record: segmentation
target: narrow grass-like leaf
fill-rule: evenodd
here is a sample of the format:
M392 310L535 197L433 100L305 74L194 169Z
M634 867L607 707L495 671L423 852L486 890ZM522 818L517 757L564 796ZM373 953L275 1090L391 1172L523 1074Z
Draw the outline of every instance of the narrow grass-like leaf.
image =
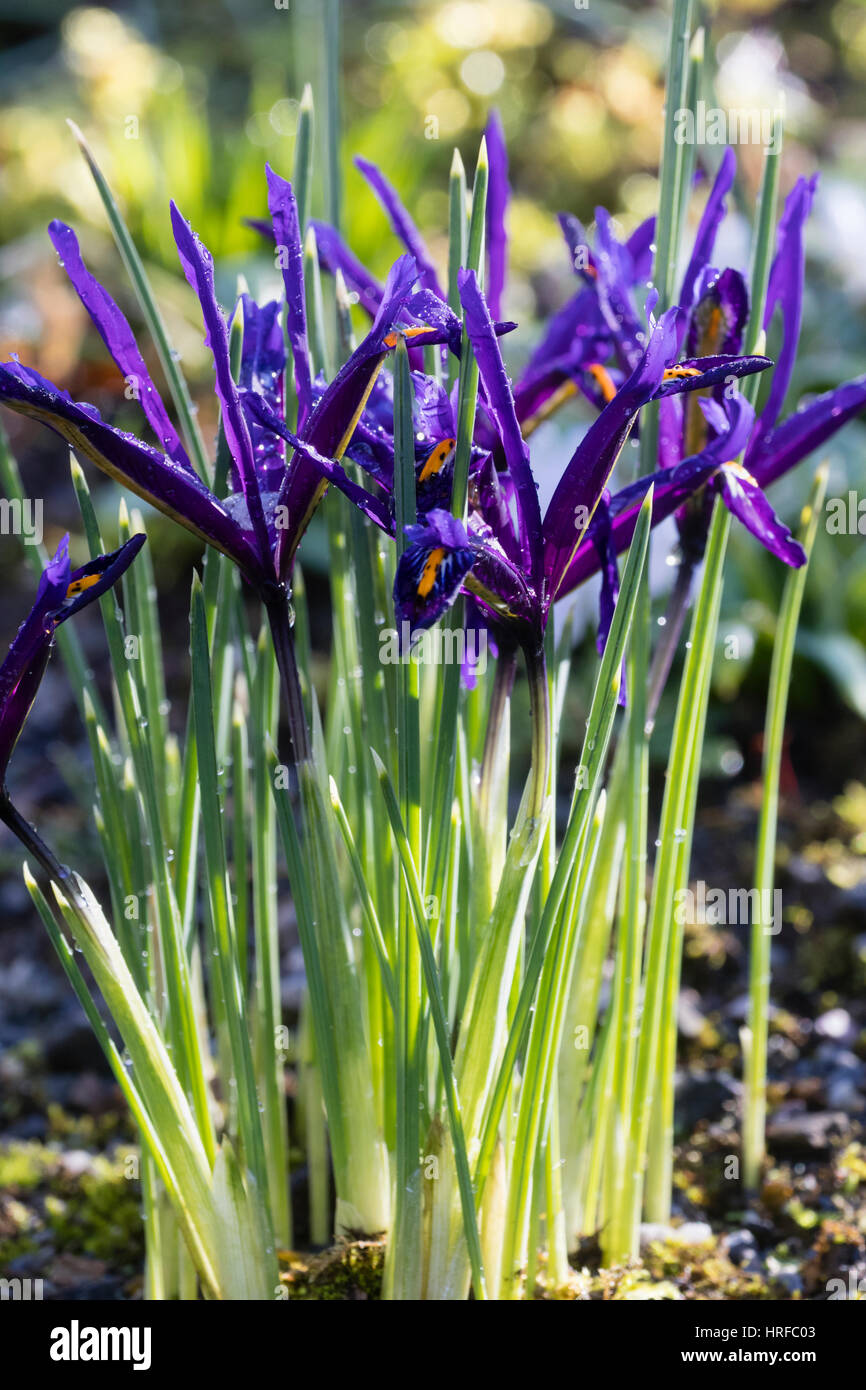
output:
M228 881L228 872L212 713L213 704L205 612L200 580L196 577L193 584L190 627L192 699L202 801L202 817L207 869L208 890L216 956L230 1041L244 1159L263 1195L267 1190L267 1169L250 1042L245 1020L245 1003L242 991Z
M155 1124L130 1070L125 1064L87 987L72 949L56 922L50 905L25 864L24 873L25 883L48 933L58 957L99 1043L142 1135L148 1154L167 1190L186 1236L204 1284L212 1294L219 1296L219 1278L212 1252L207 1251L208 1242L199 1229L202 1212L194 1213L189 1206L193 1191L183 1189L164 1146L161 1133Z
M663 310L671 303L679 246L683 205L682 191L687 146L678 138L679 127L678 114L688 107L690 74L689 53L692 38L694 0L674 0L671 25L667 69L665 123L659 185L659 212L656 233L656 251L653 281L659 292L659 307Z
M768 1019L770 983L770 953L772 937L782 929L770 905L774 903L775 860L779 796L779 782L783 751L785 721L796 634L808 570L808 565L820 521L829 472L825 464L818 470L808 500L802 512L799 538L808 558L804 565L788 572L780 606L772 657L764 734L762 774L763 795L757 841L755 871L756 907L753 912L749 969L750 978L744 1074L745 1090L743 1105L743 1181L747 1190L754 1192L758 1187L765 1151Z
M569 820L549 893L527 957L519 999L487 1113L475 1176L480 1186L486 1179L494 1148L497 1129L508 1092L512 1072L526 1035L534 1000L554 926L560 914L597 797L616 712L622 661L631 628L636 597L646 557L650 530L652 487L641 507L623 575L620 591L591 703Z
M397 992L387 947L367 883L351 829L335 783L332 777L330 781L331 800L352 870L353 877L363 912L376 953L388 997L392 1008L396 1013L398 1006Z
M457 433L452 485L452 512L461 520L466 514L469 470L476 409L479 374L467 332L464 325L461 343L460 375L457 414ZM486 204L489 173L486 142L482 137L474 178L466 257L466 268L475 271L481 284L483 274Z
M461 306L457 276L458 270L466 264L467 254L467 187L465 170L459 149L454 149L449 179L449 238L448 293L449 305L454 313L460 314Z
M418 1098L422 1083L422 1018L421 961L412 920L411 888L399 894L396 955L398 1008L396 1018L397 1074L394 1237L386 1272L386 1296L403 1301L421 1297L421 1184L419 1159L421 1128ZM397 674L397 736L400 821L408 838L409 852L415 865L421 861L421 793L419 707L420 672L417 661L401 662ZM407 545L406 528L416 522L415 446L413 420L413 393L405 338L399 338L394 363L394 479L396 546L398 560Z
M665 1098L659 1102L667 1109L667 1091L671 1080L659 1072L659 1058L666 1054L663 1038L667 1028L676 1029L675 1018L665 1014L672 968L679 979L679 967L676 955L675 893L681 868L679 850L689 830L691 772L695 758L699 759L721 595L724 562L731 515L718 503L711 524L702 583L692 622L668 763L669 770L659 829L660 851L656 858L649 920L645 990L634 1092L634 1113L631 1130L636 1157L629 1169L635 1186L644 1163L654 1093L657 1085ZM670 1200L663 1179L657 1178L655 1189L657 1209L663 1209ZM623 1198L637 1208L639 1190Z
M308 82L305 86L299 103L295 141L292 184L298 211L299 224L303 235L309 220L311 203L314 121L314 107L312 87Z
M386 769L375 750L371 750L392 828L410 898L427 993L444 1081L445 1095L461 1200L461 1205L476 1299L486 1299L483 1265L471 1177L450 1048L448 1024L426 917L418 873L395 793Z
M270 1199L276 1239L282 1245L290 1244L292 1228L289 1195L289 1141L285 1094L283 1049L279 1044L282 1026L279 936L277 901L276 819L266 754L266 740L276 739L278 719L278 687L275 657L263 629L259 641L251 699L251 726L255 733L252 754L252 802L249 827L252 862L252 897L256 969L255 983L258 1073L262 1100ZM238 855L235 851L235 869L238 873Z
M164 803L155 774L152 743L125 652L122 616L113 593L106 593L99 599L108 643L111 665L126 737L135 770L136 789L140 795L150 846L150 857L154 888L154 902L169 1011L169 1036L178 1069L192 1099L203 1140L210 1160L215 1156L214 1140L202 1040L198 1031L188 962L171 876L163 821ZM79 465L73 461L72 477L91 555L95 557L105 551L86 481Z
M178 415L185 444L201 478L208 482L211 471L194 407L185 378L179 365L180 357L171 342L140 256L109 185L83 135L73 121L67 121L79 146L93 178L104 208L117 246L157 352Z

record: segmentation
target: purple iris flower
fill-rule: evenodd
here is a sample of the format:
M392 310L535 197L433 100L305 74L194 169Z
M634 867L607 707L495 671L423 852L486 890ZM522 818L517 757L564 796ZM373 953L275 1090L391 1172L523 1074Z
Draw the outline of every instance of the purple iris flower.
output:
M600 644L604 640L618 587L616 556L630 543L643 495L654 484L653 524L675 513L684 556L693 567L702 557L714 494L775 555L793 567L803 562L803 552L765 498L763 488L823 442L866 404L866 378L848 383L777 424L790 381L799 332L804 268L803 229L817 181L801 179L785 203L770 280L764 327L781 311L784 342L760 419L736 392L736 379L772 365L766 357L741 355L749 295L739 271L712 267L713 250L735 174L734 152L726 151L709 192L679 293L680 308L645 328L634 298L652 272L655 220L649 218L622 242L607 211L596 209L597 239L593 250L578 219L564 214L559 220L580 287L550 323L513 390L506 376L496 340L507 257L505 219L509 198L507 156L500 122L494 112L485 131L490 171L487 211L487 303L472 276L460 279L466 324L480 369L482 392L475 426L469 512L465 528L445 519L449 456L454 444L453 403L421 373L415 373L419 519L394 586L398 615L417 627L430 626L461 589L474 597L473 613L496 629L512 623L537 642L552 603L598 570L602 573ZM542 522L525 444L536 427L578 390L600 411L561 479ZM381 381L360 421L350 454L388 494L393 476L393 410L387 382ZM641 407L653 398L660 401L659 469L611 498L605 485ZM384 175L367 161L357 160L398 236L424 267L424 284L431 299L442 295L435 267L410 216ZM332 228L316 226L322 268L341 273L370 313L381 303L382 290ZM439 441L427 432L422 400L439 390L442 403ZM428 458L438 464L440 490L425 498L420 472ZM378 522L394 533L391 509L379 506ZM582 531L575 519L590 516Z
M430 626L447 610L451 594L458 591L464 579L477 560L477 553L463 524L449 512L441 509L432 509L420 523L406 527L407 547L402 554L395 585L395 599L398 615L409 622L412 629Z
M687 338L687 316L680 313L648 351L655 323L645 330L634 303L633 288L651 272L654 221L648 220L623 244L617 240L609 214L597 209L598 245L593 253L576 218L560 218L575 270L585 286L553 321L513 391L506 376L496 340L507 261L506 213L510 197L506 148L498 115L492 114L485 131L490 172L487 208L487 294L464 274L461 289L467 327L480 368L483 389L475 425L466 539L477 557L463 587L475 594L489 621L516 621L538 634L575 554L576 517L594 515L613 465L642 405L655 398L667 402L687 392L690 400L771 365L766 357L743 357L729 334L710 351ZM455 440L454 403L433 380L414 371L418 511L423 519L411 545L416 556L430 511L447 509ZM579 389L601 412L566 471L542 526L525 443L537 425ZM358 424L349 454L387 494L393 489L393 409L387 380L380 379ZM433 262L410 215L383 174L366 160L356 159L400 239L425 268L423 279L430 302L443 294ZM375 284L332 228L317 227L322 267L342 274L369 310L376 302ZM711 247L733 168L727 159L708 201L685 282L692 283ZM439 586L430 587L428 604L404 601L409 587L399 580L397 609L416 626L428 626L440 604ZM462 584L454 582L462 566L450 564L452 550L432 522L427 537L429 555L445 554L439 582L455 597ZM615 572L613 532L600 511L590 545L597 559L602 528L607 532L605 573ZM467 546L460 538L453 548L465 556Z
M525 436L578 390L596 407L611 399L643 351L645 335L635 296L647 284L653 266L655 218L646 219L623 243L617 237L612 218L604 208L596 208L597 239L594 251L582 225L572 214L561 214L559 219L572 267L582 286L551 321L514 392ZM735 163L732 151L726 151L703 213L677 302L685 308L692 305L696 280L707 263L725 210L724 199L733 180ZM670 366L669 381L693 369L699 356L706 371L714 359L719 381L724 381L726 360L740 352L743 339L721 339L712 347L687 335L688 317L680 318ZM672 394L668 383L659 395ZM615 363L605 365L612 355ZM680 357L685 343L686 357Z
M122 374L136 383L138 399L159 443L157 448L106 423L92 405L74 402L71 396L16 360L0 365L0 401L18 412L45 422L101 469L233 559L252 586L269 602L288 588L297 545L328 483L321 462L341 457L381 366L402 332L418 345L448 341L460 323L436 306L430 322L428 292L416 288L417 271L411 256L402 256L391 270L371 330L314 405L307 344L301 247L296 205L290 184L268 169L269 204L285 289L286 330L292 353L298 416L291 457L286 458L281 436L263 429L248 407L251 398L261 399L281 415L285 361L279 305L258 306L245 295L240 306L245 332L240 386L232 379L228 322L215 294L213 258L172 203L172 223L182 268L200 303L230 461L230 494L222 499L195 472L143 360L123 312L85 267L73 231L56 221L49 232L75 288Z
M596 508L614 464L642 406L660 396L714 386L718 381L764 368L768 359L730 356L695 359L681 373L668 366L675 349L681 314L672 309L657 322L651 317L647 344L635 367L584 437L566 468L544 518L499 344L498 330L473 272L461 272L460 284L466 327L478 363L483 392L476 438L486 437L488 448L476 448L470 480L470 506L466 525L450 516L450 467L455 443L454 404L442 387L429 377L415 373L416 484L420 516L398 566L395 588L396 617L415 631L435 622L464 587L495 632L510 630L515 640L536 648L581 535ZM386 385L375 388L354 437L352 455L380 485L377 494L357 486L333 460L317 458L318 465L374 522L393 535L394 521L389 496L393 481L393 405ZM261 397L250 397L249 405L260 421L293 445L296 440Z
M449 393L438 379L419 371L412 371L413 413L417 509L423 514L437 507L447 508L450 504L457 429L457 384ZM394 418L393 379L389 373L382 373L377 380L345 455L361 467L390 498L394 494ZM471 473L486 456L485 449L472 445Z
M773 511L763 489L816 450L866 406L866 376L852 380L805 403L780 424L779 417L790 386L801 322L805 259L803 234L816 189L816 180L800 178L788 196L779 226L762 327L769 331L778 312L782 322L782 345L765 405L757 419L747 402L718 388L709 398L703 395L665 401L661 404L659 470L654 476L653 525L674 514L677 520L684 562L693 566L702 558L714 493L765 547L790 566L803 564L803 551ZM739 352L748 313L748 292L742 276L734 269L719 271L710 266L715 236L724 214L724 199L733 178L734 158L727 152L705 209L681 293L681 302L689 308L681 330L687 353ZM563 580L562 593L570 592L599 568L599 543L613 556L628 548L649 479L642 479L600 507Z
M68 535L62 539L54 556L43 571L33 607L19 629L0 668L0 806L8 800L5 784L10 757L31 708L46 668L53 644L56 628L113 586L132 562L145 540L145 533L137 533L116 551L100 556L73 571L68 554Z
M646 345L627 378L587 432L564 471L543 518L527 449L487 304L472 272L463 272L459 280L467 330L479 366L485 413L497 445L475 476L466 536L476 560L456 581L462 567L451 565L451 551L438 526L431 526L425 543L419 532L413 536L413 549L402 556L395 589L399 617L424 627L442 611L439 587L429 587L429 605L408 601L406 576L420 561L419 546L426 543L431 562L438 562L442 586L453 600L462 584L473 595L482 613L499 625L514 626L522 642L538 642L582 535L600 500L615 462L643 406L660 395L714 385L722 369L715 358L704 371L703 361L674 378L668 365L675 348L680 314L672 309L657 322L651 318ZM766 359L725 358L724 374L744 374L766 366ZM461 537L455 548L465 560L466 544ZM493 467L493 454L501 455L504 469ZM428 584L431 571L421 569Z
M560 220L576 273L586 285L554 318L514 389L515 409L524 438L578 390L597 408L609 403L642 354L646 336L633 301L633 287L647 281L652 265L654 218L643 223L624 244L617 240L609 213L598 208L599 248L595 254L590 250L585 232L576 218L564 214ZM507 211L510 200L507 152L499 113L492 111L485 128L489 173L486 213L486 299L499 334L514 325L498 322L507 274ZM424 268L422 279L432 304L437 299L447 308L435 266L421 234L392 185L375 165L357 156L355 163L375 192L397 237ZM363 306L372 314L381 302L381 290L335 230L324 223L315 223L321 268L335 274L338 269ZM705 354L699 368L694 354L678 361L684 330L682 326L659 395L685 389L675 383L690 374L715 370L717 381L736 373L727 353ZM701 227L711 229L725 188L721 177L715 185ZM710 231L699 231L695 254L696 258ZM449 344L456 353L459 348L459 323ZM477 442L495 441L494 435L483 436L483 415ZM609 368L603 364L615 352L620 365ZM754 358L754 371L767 365L767 360Z

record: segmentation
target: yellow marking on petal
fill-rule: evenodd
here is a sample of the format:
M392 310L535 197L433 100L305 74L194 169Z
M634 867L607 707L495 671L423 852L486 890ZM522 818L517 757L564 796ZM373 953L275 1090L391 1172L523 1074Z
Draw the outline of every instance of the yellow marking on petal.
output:
M67 599L71 598L85 591L98 583L103 576L100 572L94 574L82 576L70 583L65 594Z
M737 477L757 487L758 484L755 478L743 465L736 461L729 461L722 466L736 477Z
M715 305L709 310L701 339L699 356L709 356L721 350L721 340L723 324L722 310L720 305Z
M587 372L592 378L601 391L604 400L607 404L614 399L617 389L607 369L598 363L591 363L586 367Z
M426 598L435 584L439 569L446 553L445 548L437 547L430 552L417 587L417 593L420 598Z
M504 600L484 585L471 572L466 575L463 582L466 588L495 612L507 620L516 620L519 615L506 604Z
M685 379L691 377L704 375L700 369L692 367L679 366L665 369L663 376L663 381L672 380Z
M419 326L407 327L392 331L383 340L386 347L392 348L396 347L399 335L405 338L412 338L419 335L433 331L430 325L421 325Z
M419 482L425 481L430 477L438 473L445 464L456 445L456 440L448 437L437 444L427 457L419 476Z

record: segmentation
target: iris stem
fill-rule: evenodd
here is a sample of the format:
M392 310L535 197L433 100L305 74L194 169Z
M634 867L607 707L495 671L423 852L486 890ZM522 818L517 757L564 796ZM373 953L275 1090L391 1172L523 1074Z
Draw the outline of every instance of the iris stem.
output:
M543 812L547 790L551 743L549 685L543 645L540 641L537 647L529 644L524 649L529 686L532 732L531 755L531 788L528 812L530 819L539 819Z
M312 760L312 752L293 637L288 594L282 590L276 597L265 599L265 606L275 651L286 715L291 752L290 763L294 765Z
M41 838L36 830L21 814L11 801L8 792L5 788L0 792L0 819L24 846L42 868L49 881L57 882L71 899L78 897L70 871L60 864L53 852Z
M696 565L690 560L684 560L679 563L676 579L668 601L664 617L663 634L654 653L650 673L646 715L648 735L652 731L660 700L665 688L690 604Z
M781 930L781 922L776 920L774 890L780 775L783 751L786 716L797 630L809 563L820 519L827 478L827 464L818 469L809 498L803 510L799 538L806 552L806 562L801 568L789 570L783 591L773 649L766 713L762 775L763 793L756 850L755 879L757 906L752 919L750 953L749 1006L744 1034L743 1181L746 1191L753 1194L759 1189L766 1147L765 1138L767 1099L767 1059L772 937Z
M516 650L502 651L497 661L495 672L480 772L480 792L483 824L488 824L488 803L492 778L492 772L502 731L502 724L513 688L516 670Z

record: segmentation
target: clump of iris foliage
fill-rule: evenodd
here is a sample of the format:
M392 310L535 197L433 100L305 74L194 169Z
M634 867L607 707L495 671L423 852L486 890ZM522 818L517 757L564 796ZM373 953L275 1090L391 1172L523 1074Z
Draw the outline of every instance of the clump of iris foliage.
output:
M507 376L507 157L497 116L490 117L470 187L457 153L451 171L449 265L438 267L385 174L358 160L404 250L381 285L341 239L331 114L331 222L310 220L312 99L302 100L292 181L266 170L267 222L285 295L259 305L243 290L228 314L216 299L213 260L175 205L170 212L182 270L200 303L222 424L211 458L146 275L104 177L81 141L163 370L171 401L164 404L122 311L86 268L73 230L55 221L48 230L63 266L142 411L151 442L121 431L16 359L0 367L0 402L48 425L67 442L91 562L72 570L65 542L44 567L36 600L0 671L0 815L26 846L28 888L141 1130L149 1297L253 1299L280 1296L278 1252L292 1243L276 889L281 858L288 873L307 974L297 1074L313 1238L385 1236L385 1296L397 1299L519 1298L532 1291L540 1260L551 1286L568 1279L568 1249L598 1231L608 1264L636 1255L640 1220L670 1217L676 1011L683 932L673 907L687 880L727 542L734 518L788 567L769 694L755 887L772 889L779 762L793 642L823 481L816 479L796 538L774 513L764 491L866 405L864 377L784 414L801 320L804 229L817 185L800 178L777 214L781 131L768 149L747 271L715 264L714 246L736 170L732 151L722 157L689 244L684 233L696 179L695 150L674 140L674 116L700 92L701 44L691 43L692 3L676 0L658 214L622 242L602 209L593 246L574 215L560 218L576 288L544 330L519 381ZM107 912L14 808L4 773L56 638L89 732L97 792L94 812L111 892ZM201 574L192 576L190 694L184 736L169 731L154 581L141 516L120 504L118 548L106 553L87 487L92 464L206 542ZM569 624L555 640L554 607L594 574L602 576L597 667L578 769L561 768L564 697L572 655ZM769 925L754 922L750 1016L744 1034L744 1183L757 1185L764 1155ZM328 523L334 649L324 722L315 703L302 572L305 528L320 505ZM542 514L530 454L535 428L577 394L593 415ZM656 710L680 647L684 655L655 850L648 865L648 763ZM655 621L646 570L653 526L673 515L680 532L676 574L662 625ZM88 676L69 617L100 601L114 691L107 707ZM520 671L530 691L531 765L515 814L510 813L510 700ZM81 950L123 1044L120 1052L84 980L73 945ZM775 364L762 353L777 314L783 343ZM563 777L573 786L567 814L553 812ZM9 495L23 495L8 454L2 470ZM602 1007L600 983L609 959L613 985Z

